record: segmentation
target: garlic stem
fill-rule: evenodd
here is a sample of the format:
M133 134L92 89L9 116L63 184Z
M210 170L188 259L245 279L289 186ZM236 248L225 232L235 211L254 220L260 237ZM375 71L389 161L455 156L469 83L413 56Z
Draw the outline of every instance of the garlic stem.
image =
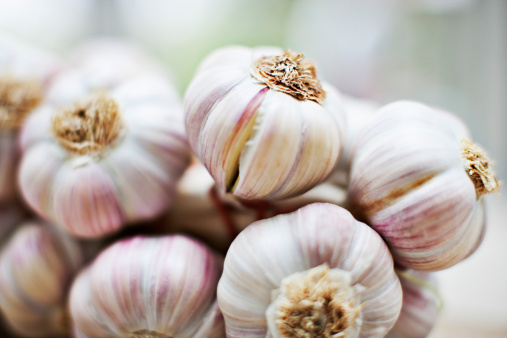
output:
M460 149L464 164L465 170L474 184L478 200L483 195L493 192L499 192L499 185L491 168L490 163L485 152L482 148L470 141L465 139L461 139Z
M311 100L323 105L326 94L321 85L319 80L316 76L315 64L304 59L304 55L295 53L290 51L285 51L282 55L278 55L263 57L255 61L252 68L251 75L260 82L265 84L272 89L289 94L299 100Z
M103 92L96 93L81 101L76 102L72 105L59 110L54 113L52 119L52 129L56 138L65 149L72 153L82 155L87 155L93 153L102 153L117 140L121 133L123 126L119 110L118 103Z
M355 337L361 324L360 312L362 308L359 295L362 287L358 285L352 287L350 274L340 269L329 269L327 263L314 268L293 274L283 279L281 291L277 290L273 294L279 293L267 310L268 326L273 336L288 337Z
M0 129L8 131L14 131L19 129L27 115L41 102L43 95L42 83L36 80L24 79L16 79L9 77L2 77L0 80Z

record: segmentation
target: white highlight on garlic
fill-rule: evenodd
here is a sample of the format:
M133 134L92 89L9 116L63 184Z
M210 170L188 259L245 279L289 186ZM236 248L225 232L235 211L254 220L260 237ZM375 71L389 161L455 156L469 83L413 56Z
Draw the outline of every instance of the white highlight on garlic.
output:
M224 323L216 303L216 287L222 268L222 259L200 242L180 235L155 238L137 237L120 241L112 245L100 254L90 266L80 274L73 284L70 296L70 308L76 337L133 337L218 338L224 336Z
M55 81L49 92L48 102L30 116L21 132L21 146L23 153L19 175L19 182L23 196L27 202L39 215L60 225L74 235L85 237L98 237L116 231L127 223L153 218L162 213L172 202L177 181L190 160L190 153L185 135L181 106L175 90L164 78L149 71L138 70L131 76L111 71L111 83L101 77L97 79L87 67L62 73ZM114 67L114 59L110 52L104 64Z
M298 337L305 334L309 337L384 337L397 319L401 307L402 297L399 281L394 272L392 258L382 239L371 228L355 220L345 209L327 203L315 203L306 206L293 213L279 216L254 223L241 232L232 244L226 256L223 274L218 286L218 302L225 319L227 337Z
M401 101L383 107L358 137L352 158L351 181L349 188L349 202L352 212L368 223L386 240L397 263L410 268L430 271L448 268L470 255L482 241L485 227L484 207L479 199L483 193L497 190L497 183L484 154L468 141L462 141L470 138L466 127L460 120L449 113L428 107L418 103Z
M21 225L2 249L0 255L0 308L10 329L16 334L31 337L53 337L66 336L70 334L68 314L66 306L67 296L72 279L83 262L82 252L76 241L66 234L62 233L47 225L34 222L30 222Z
M317 80L314 65L303 59L303 55L268 47L250 48L235 46L220 49L210 54L202 63L186 93L184 102L186 130L193 150L207 168L221 190L231 192L238 197L246 199L273 199L294 196L305 192L326 178L337 162L343 146L345 122L339 94L328 85Z

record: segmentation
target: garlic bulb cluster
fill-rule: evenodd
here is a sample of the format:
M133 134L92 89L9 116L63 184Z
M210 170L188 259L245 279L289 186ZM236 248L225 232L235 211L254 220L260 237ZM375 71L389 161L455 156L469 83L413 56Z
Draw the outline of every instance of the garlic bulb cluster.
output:
M121 71L111 71L111 81L93 74L104 74L93 72L86 67L73 69L58 76L49 90L48 100L30 116L21 132L21 147L23 152L19 175L19 183L24 199L40 216L62 226L73 235L84 237L99 237L116 231L127 223L152 218L162 213L172 202L176 183L190 160L189 150L184 130L182 109L174 88L161 76L150 71L134 71L135 75L124 77ZM104 60L106 66L114 68L114 58ZM104 68L95 59L94 63L98 69ZM135 64L137 58L133 57L130 63Z
M79 245L72 238L44 224L29 222L20 226L2 249L0 253L0 309L10 329L18 335L34 337L47 337L68 336L70 332L68 315L66 307L67 295L72 279L82 264L83 260Z
M439 310L442 304L439 293L438 293L436 276L432 273L410 270L400 271L397 274L400 280L403 293L403 302L401 311L397 321L394 326L388 334L386 338L424 338L428 336L437 318Z
M217 338L225 336L223 320L216 303L216 286L222 270L222 258L199 242L180 235L155 238L135 237L115 243L100 254L91 265L80 274L73 284L70 296L70 309L76 337L168 337Z
M450 114L418 103L401 101L390 104L382 108L359 135L352 157L351 180L349 191L349 205L354 214L372 226L387 242L395 260L400 265L419 270L438 270L448 268L470 255L480 245L485 229L485 218L484 207L480 200L481 195L498 190L498 183L491 170L490 163L482 150L470 141L467 129L462 122Z
M161 231L173 233L181 232L190 234L199 238L221 252L226 252L235 237L250 224L258 220L272 217L278 214L291 212L307 204L318 202L326 202L344 206L346 194L344 190L332 183L321 183L302 195L282 200L266 201L241 201L221 192L216 186L214 181L204 166L195 159L187 169L178 183L176 197L172 207L166 214L161 226L159 221L157 231Z
M227 47L216 51L203 60L195 77L186 92L184 103L186 128L191 147L215 180L220 190L230 192L243 199L276 199L298 195L308 190L326 178L338 161L343 145L345 129L345 120L339 94L327 84L319 81L313 64L304 59L303 55L268 47L249 48L243 47Z
M45 90L50 80L61 67L61 62L52 55L28 46L7 36L0 34L0 203L9 202L16 198L16 173L19 157L17 141L18 131L26 118L41 102L45 94Z
M239 234L228 251L224 264L224 271L218 286L218 302L225 319L227 337L384 337L394 324L399 314L402 302L402 293L399 281L393 269L393 260L381 237L366 225L357 221L345 209L331 204L315 203L306 206L291 214L281 215L252 224Z

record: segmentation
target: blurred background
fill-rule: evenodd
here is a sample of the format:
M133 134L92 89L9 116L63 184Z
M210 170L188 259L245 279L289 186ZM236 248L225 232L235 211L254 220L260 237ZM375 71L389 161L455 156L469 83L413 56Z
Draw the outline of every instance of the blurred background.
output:
M507 0L197 0L174 1L169 0L0 0L0 32L7 33L40 47L64 54L87 38L98 36L118 36L134 40L160 59L172 74L182 96L200 60L213 49L230 44L279 46L303 53L317 64L318 74L346 94L377 101L383 104L402 99L409 99L444 108L460 116L469 126L476 142L484 147L495 163L497 176L505 183L507 175L507 132L502 129L507 127ZM430 337L507 337L507 226L507 203L505 193L498 196L489 196L485 199L489 207L489 228L482 246L472 257L450 269L440 272L441 290L445 303L440 317Z

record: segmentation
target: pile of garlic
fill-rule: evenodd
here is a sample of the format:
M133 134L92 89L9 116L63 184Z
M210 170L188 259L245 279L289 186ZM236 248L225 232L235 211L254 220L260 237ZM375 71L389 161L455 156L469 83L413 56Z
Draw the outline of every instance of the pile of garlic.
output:
M483 238L486 223L482 195L499 189L484 151L471 142L467 126L450 113L415 102L397 102L384 106L347 97L318 78L315 65L300 54L271 47L250 48L235 46L218 49L203 60L185 94L183 105L161 66L138 47L124 42L102 39L83 44L53 70L32 105L27 103L34 92L27 83L13 86L12 75L0 77L0 81L0 126L13 125L11 116L22 116L8 140L0 139L0 158L8 157L10 144L17 142L21 151L0 170L0 255L0 311L10 333L30 337L346 337L426 337L435 322L441 302L433 272L450 267L472 254ZM26 96L11 94L24 87ZM22 198L30 213L18 203Z

